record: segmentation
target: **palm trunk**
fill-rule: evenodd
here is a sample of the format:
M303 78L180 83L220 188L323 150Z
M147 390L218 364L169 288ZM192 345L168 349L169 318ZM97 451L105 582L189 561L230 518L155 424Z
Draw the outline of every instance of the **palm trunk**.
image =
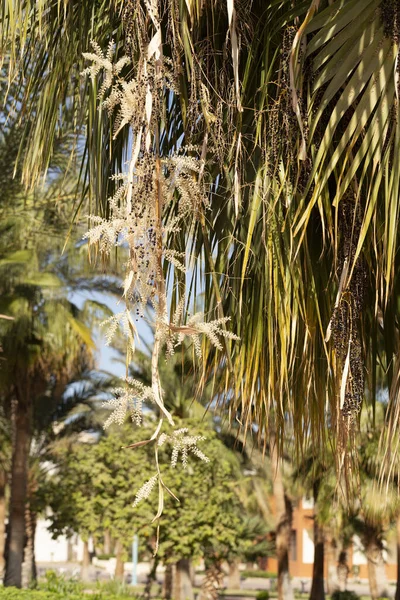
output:
M347 550L341 550L339 557L338 566L337 570L338 576L339 591L347 591L347 584L349 569L347 562Z
M240 589L241 580L240 579L239 561L236 559L229 563L228 587L228 588L233 589Z
M119 540L117 540L116 545L116 563L114 576L116 580L124 581L124 568L123 551L124 553L122 542Z
M400 513L397 517L396 525L397 539L397 583L395 596L395 600L400 600Z
M191 580L190 565L190 561L186 559L181 559L176 563L175 568L175 575L173 583L173 600L194 600L194 594Z
M368 577L370 590L371 600L378 600L379 596L377 577L376 570L376 564L372 558L368 558L368 564L367 562L368 570Z
M220 596L220 591L223 584L223 573L221 565L219 561L214 561L206 570L205 576L202 585L198 600L217 600Z
M28 588L32 582L34 575L33 569L34 559L34 518L28 503L26 509L25 517L26 531L26 543L24 553L24 560L22 572L22 588Z
M6 508L5 492L6 484L6 474L4 470L0 469L0 579L2 579L4 570L5 562L4 556L5 538L5 530Z
M84 539L83 542L83 553L81 571L81 577L82 581L89 581L89 575L90 561L91 563L89 548L88 539Z
M36 533L37 519L37 515L33 513L31 513L32 527L32 538L33 542L32 547L32 553L31 557L32 561L31 566L32 580L35 581L37 580L37 570L35 554L35 539Z
M7 540L6 567L4 585L9 586L21 587L22 581L22 567L24 555L25 533L25 511L27 496L28 457L29 453L30 433L30 421L28 408L19 401L16 408L15 427L15 443L13 448L13 452L11 474L11 493L9 515L9 524Z
M376 600L381 597L386 595L387 591L387 583L385 571L385 567L381 548L379 544L375 539L370 539L366 549L368 573L368 577L370 589L370 593L372 600Z
M330 595L337 591L339 586L338 582L337 573L337 547L336 542L328 527L325 532L324 540L325 546L325 556L327 568L327 594Z
M316 513L314 516L314 561L313 568L312 585L310 595L310 600L325 600L324 583L324 546L323 529L319 526Z
M291 584L289 570L289 553L291 534L292 513L290 504L285 497L281 468L276 446L273 440L271 442L271 459L273 471L273 492L275 500L276 514L276 550L278 566L278 600L294 600L294 596Z

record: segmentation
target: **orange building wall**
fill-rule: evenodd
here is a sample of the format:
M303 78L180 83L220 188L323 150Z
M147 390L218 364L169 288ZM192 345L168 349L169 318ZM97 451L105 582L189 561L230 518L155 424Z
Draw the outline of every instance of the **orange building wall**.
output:
M313 564L303 563L303 530L308 530L312 538L313 524L313 509L303 508L303 503L301 499L293 510L293 515L292 530L296 532L296 560L291 559L294 557L289 556L289 563L290 573L292 577L307 578L312 578ZM386 565L386 573L389 581L396 581L397 577L397 566L395 554L392 552ZM277 573L277 558L270 557L262 562L262 566L265 570L273 573ZM358 565L359 570L357 578L364 579L368 579L367 564ZM353 558L353 550L351 546L348 555L348 562L350 570L349 578L352 578ZM272 512L274 512L275 503L272 497L270 502Z

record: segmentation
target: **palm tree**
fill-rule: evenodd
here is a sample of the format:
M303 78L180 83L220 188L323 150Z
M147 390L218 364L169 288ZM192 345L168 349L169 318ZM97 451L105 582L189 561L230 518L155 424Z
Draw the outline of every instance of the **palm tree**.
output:
M15 320L2 329L1 334L2 345L7 359L7 371L3 369L1 375L1 386L3 397L7 403L15 399L15 415L13 456L12 460L9 521L9 532L7 536L7 559L5 581L6 585L21 585L21 572L24 553L25 517L27 490L29 449L32 436L32 423L34 407L51 389L55 390L57 386L63 387L80 362L90 360L91 339L74 307L62 299L44 302L43 287L38 294L37 285L33 290L28 286L28 294L23 298L20 291L18 299L13 296L9 299L3 297L8 314L13 314Z
M35 550L35 534L37 518L40 514L45 512L48 507L48 471L54 469L53 459L57 454L57 448L80 438L82 433L88 433L92 436L99 436L104 433L103 424L104 413L99 406L112 382L110 378L95 372L82 371L86 365L82 363L74 366L77 368L63 390L59 384L41 402L36 399L32 427L32 441L30 449L26 511L26 541L24 554L23 587L28 587L36 577Z
M0 296L1 311L4 317L0 321L0 335L2 352L0 374L0 405L12 430L12 464L10 470L10 496L9 529L7 537L7 565L5 583L20 586L25 539L29 539L26 552L33 551L34 525L32 507L25 501L32 496L33 490L27 488L33 483L28 476L28 458L33 445L37 447L55 412L60 416L62 407L69 408L74 395L66 403L62 397L68 382L93 366L93 343L88 325L94 325L99 314L110 316L107 307L95 301L88 301L80 308L68 299L68 292L78 286L84 289L88 282L77 243L65 257L59 258L66 239L73 207L70 203L75 193L77 176L66 177L62 172L65 156L58 148L50 165L51 177L41 188L27 193L18 180L13 180L13 172L21 134L11 119L3 129L0 139L0 158L4 189L0 203L1 223L0 268L1 275ZM91 288L107 289L104 282L91 278ZM74 426L83 425L74 418ZM32 561L26 558L29 571ZM54 207L54 197L59 201Z
M161 0L150 5L146 2L88 4L71 1L62 12L51 0L41 0L36 11L27 2L3 3L3 49L8 57L5 65L12 80L24 77L28 82L21 104L25 127L23 173L25 184L33 184L48 164L56 133L73 116L77 134L86 122L87 160L82 171L88 173L92 211L106 219L106 227L112 227L113 205L106 200L115 192L116 180L109 177L120 170L125 152L132 153L132 171L138 159L150 169L138 177L138 185L150 185L156 224L157 279L154 296L165 297L161 253L165 238L168 250L191 253L193 267L185 279L176 267L169 271L173 288L171 314L183 296L190 307L201 279L204 312L212 318L231 317L230 330L240 337L240 343L226 338L219 349L204 344L207 368L215 373L220 400L229 400L231 418L239 419L244 431L256 426L261 440L275 430L280 452L287 427L293 429L297 449L304 448L311 434L314 445L322 445L329 428L336 433L335 457L338 471L357 465L354 436L366 384L372 404L376 403L377 348L381 346L390 380L399 361L394 324L398 320L399 200L397 173L400 159L397 68L399 8L393 0L306 0L295 5L291 0L246 3ZM162 212L161 161L183 146L189 159L200 160L188 179L207 193L207 208L199 202L179 230L161 237L161 221L171 223L190 194L175 190ZM116 74L129 80L133 71L141 93L133 98L134 111L126 95L122 117L100 104L98 89ZM87 40L92 36L104 51L113 35L116 68L106 63L110 57L97 50L91 81L84 82L77 76L83 69ZM390 435L383 441L387 448L398 433L398 404L394 395ZM114 91L105 98L110 109L120 96ZM127 192L125 202L129 218L132 194ZM114 140L112 133L123 123L127 124ZM128 291L135 270L126 273ZM132 65L119 62L127 53ZM95 68L103 61L105 73Z
M204 175L212 202L209 211L202 213L185 232L170 238L175 248L182 249L197 236L193 251L205 280L205 312L229 315L241 343L226 343L212 360L229 366L228 393L241 409L244 428L256 422L262 437L272 413L280 436L290 413L299 445L310 429L317 440L325 434L327 399L329 419L343 435L354 425L362 400L364 383L363 364L370 363L372 380L376 369L374 349L378 333L378 319L383 319L385 339L391 344L389 323L393 323L399 211L396 168L399 158L396 80L398 6L391 0L308 0L294 6L291 0L244 3L158 1L148 15L148 5L137 0L125 6L119 1L95 5L70 2L62 12L51 0L42 0L36 10L30 10L28 1L2 4L4 29L2 41L9 78L28 77L22 112L25 124L23 180L33 184L50 160L55 136L72 116L78 131L87 122L88 173L95 210L108 217L107 199L115 184L108 176L119 168L124 151L129 145L129 127L112 142L113 115L97 109L98 81L83 83L78 75L84 65L82 55L91 36L103 49L113 35L117 61L125 53L132 58L134 69L140 68L141 48L152 40L160 43L168 62L172 93L161 91L160 101L165 106L159 151L166 157L183 135L184 144L200 145L206 164ZM182 293L182 282L175 273L178 292Z

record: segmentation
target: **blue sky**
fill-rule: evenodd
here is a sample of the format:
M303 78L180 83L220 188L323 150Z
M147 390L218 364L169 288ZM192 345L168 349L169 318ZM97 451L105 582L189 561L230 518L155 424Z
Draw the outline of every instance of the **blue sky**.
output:
M97 368L108 372L120 377L125 377L125 363L118 361L119 355L112 347L106 345L106 340L103 329L99 327L94 331L94 339L96 344L97 364ZM76 304L80 309L86 300L90 299L106 305L115 313L123 311L123 300L119 301L113 296L109 294L99 292L81 291L70 291L69 296L69 300ZM138 319L137 327L140 339L147 343L151 343L152 339L151 330L144 320ZM138 344L138 349L144 349L144 344Z

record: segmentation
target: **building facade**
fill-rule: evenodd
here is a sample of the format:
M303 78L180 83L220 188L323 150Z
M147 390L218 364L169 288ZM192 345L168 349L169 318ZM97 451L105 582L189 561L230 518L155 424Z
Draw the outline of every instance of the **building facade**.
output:
M292 577L305 578L311 578L312 574L314 558L313 523L314 506L313 501L303 498L293 505L293 514L291 544L289 560L290 564L290 573ZM367 562L361 541L357 536L353 536L352 543L348 551L349 578L364 579L368 579ZM387 548L384 554L386 575L389 581L397 581L397 553L396 540L389 538ZM268 571L277 573L277 560L271 557L264 562L263 567Z

